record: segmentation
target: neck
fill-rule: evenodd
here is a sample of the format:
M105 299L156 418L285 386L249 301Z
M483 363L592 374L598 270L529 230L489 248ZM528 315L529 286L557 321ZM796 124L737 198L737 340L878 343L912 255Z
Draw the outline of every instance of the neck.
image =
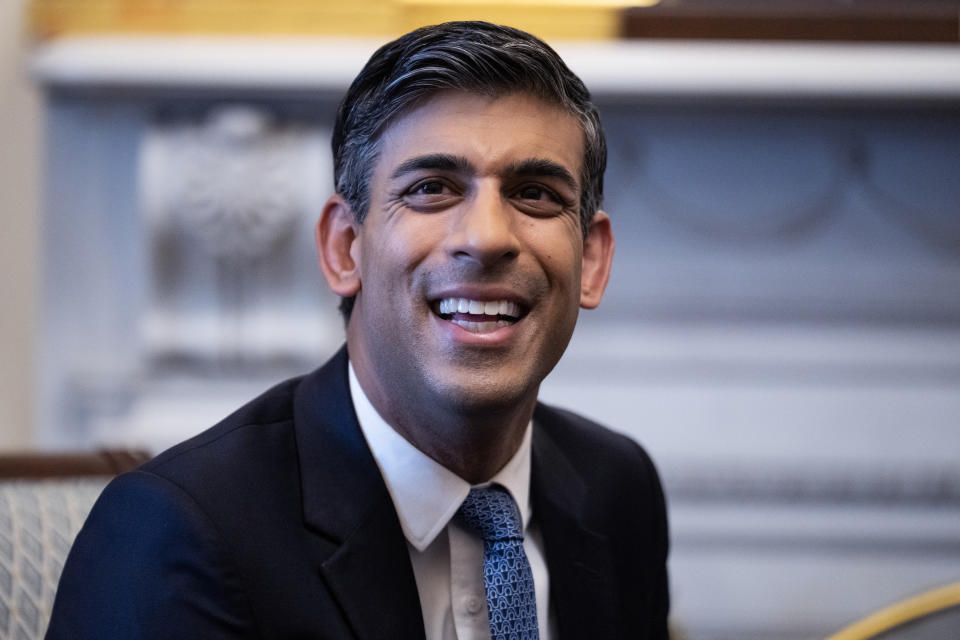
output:
M505 405L464 408L460 406L452 407L424 398L398 398L383 387L377 378L355 363L355 373L366 396L383 419L401 436L425 454L471 484L477 484L487 481L503 468L519 449L536 404L537 387L519 402Z
M452 417L445 422L428 424L444 424L444 428L432 431L407 427L405 423L391 424L398 433L430 457L472 484L478 484L489 480L506 465L519 449L533 412L533 402L528 409L490 414L484 417L468 418L461 416L459 423L454 423Z

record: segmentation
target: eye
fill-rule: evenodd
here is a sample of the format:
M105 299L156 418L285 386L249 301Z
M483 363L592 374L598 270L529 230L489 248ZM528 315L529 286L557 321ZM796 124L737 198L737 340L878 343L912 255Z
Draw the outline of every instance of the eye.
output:
M526 184L515 190L513 197L519 209L531 215L546 216L552 216L560 214L567 206L563 199L550 189L537 184Z
M430 178L415 183L403 193L403 200L406 206L417 211L428 212L439 211L455 204L461 198L458 190L446 180Z
M533 185L522 187L518 193L518 197L528 200L541 200L545 199L556 200L556 198L549 192L545 189L541 187Z
M444 192L445 186L441 181L425 181L415 186L411 191L413 193L423 195L439 195Z

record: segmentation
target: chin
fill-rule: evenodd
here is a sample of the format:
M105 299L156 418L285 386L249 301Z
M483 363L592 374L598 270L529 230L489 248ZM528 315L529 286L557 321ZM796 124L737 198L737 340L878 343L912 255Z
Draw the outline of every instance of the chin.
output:
M469 380L460 380L446 379L438 382L435 388L439 397L444 398L452 409L465 414L484 413L496 413L500 411L515 409L531 398L535 398L539 387L539 381L531 385L532 376L524 380L506 381L491 381L487 376L475 375Z
M495 410L499 407L516 407L530 391L528 385L504 383L505 381L492 381L486 376L482 374L475 374L466 379L460 376L450 376L441 380L435 380L433 387L435 396L448 404L451 408L455 408L461 411L486 411Z

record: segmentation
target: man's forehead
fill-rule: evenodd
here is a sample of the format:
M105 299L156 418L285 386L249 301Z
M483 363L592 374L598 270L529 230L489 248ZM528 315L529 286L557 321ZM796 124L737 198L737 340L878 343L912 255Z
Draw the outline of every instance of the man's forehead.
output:
M479 153L488 158L502 154L501 163L505 169L520 168L529 173L538 166L560 163L578 182L584 154L585 137L579 119L565 108L531 93L512 92L499 95L490 95L469 91L445 90L429 95L391 119L380 135L380 160L388 159L389 168L378 161L379 169L393 175L402 164L416 163L419 156L448 156L447 169L476 169L468 156Z

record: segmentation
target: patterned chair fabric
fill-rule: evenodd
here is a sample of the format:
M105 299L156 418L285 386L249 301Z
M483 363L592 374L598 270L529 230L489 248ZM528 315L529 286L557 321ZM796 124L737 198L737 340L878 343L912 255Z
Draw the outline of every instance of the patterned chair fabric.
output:
M11 480L0 482L0 638L12 640L39 640L45 634L56 590L65 559L75 537L93 504L111 477L100 477L36 480Z

